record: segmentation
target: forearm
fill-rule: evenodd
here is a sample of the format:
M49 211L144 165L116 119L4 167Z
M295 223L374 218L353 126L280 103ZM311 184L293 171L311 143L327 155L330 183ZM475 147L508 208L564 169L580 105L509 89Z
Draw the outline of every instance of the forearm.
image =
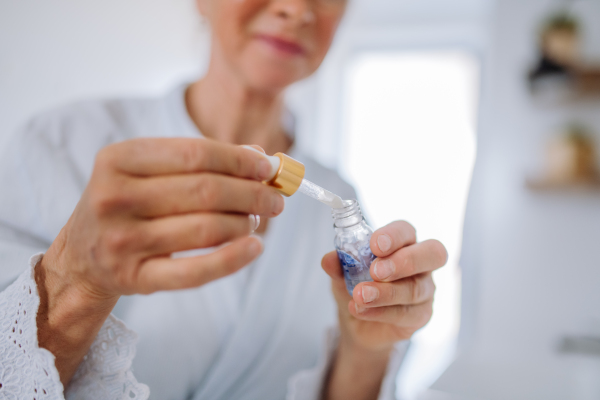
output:
M61 381L66 388L99 331L115 304L118 298L96 297L81 289L72 278L62 273L62 269L58 265L61 261L58 252L52 246L35 268L35 278L40 297L40 304L37 316L38 338L39 346L49 350L55 357L55 364L60 376Z
M362 348L358 348L341 338L339 345L330 370L329 375L324 388L323 396L324 400L340 400L344 399L363 400L376 400L385 374L392 347L376 351L369 350Z

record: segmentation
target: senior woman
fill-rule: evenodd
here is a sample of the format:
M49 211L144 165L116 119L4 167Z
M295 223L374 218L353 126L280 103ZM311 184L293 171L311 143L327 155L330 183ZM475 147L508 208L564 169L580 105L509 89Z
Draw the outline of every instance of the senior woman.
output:
M349 297L335 253L330 252L333 232L328 208L310 199L296 196L285 200L271 188L261 184L269 169L261 155L238 145L256 144L269 153L286 152L303 161L311 178L348 199L355 192L335 174L294 149L293 128L283 102L283 91L291 84L312 74L324 59L346 6L346 0L198 0L198 8L212 27L212 50L208 73L194 84L180 86L164 97L80 103L40 115L15 136L0 159L0 183L5 190L0 201L0 255L3 266L0 299L0 393L10 398L60 399L66 398L245 399L374 399L394 396L394 375L403 356L403 343L430 319L434 290L431 272L446 263L446 251L438 241L416 242L415 230L406 222L394 222L374 232L370 245L377 258L370 269L374 282L360 284ZM42 251L31 258L28 269L23 257Z

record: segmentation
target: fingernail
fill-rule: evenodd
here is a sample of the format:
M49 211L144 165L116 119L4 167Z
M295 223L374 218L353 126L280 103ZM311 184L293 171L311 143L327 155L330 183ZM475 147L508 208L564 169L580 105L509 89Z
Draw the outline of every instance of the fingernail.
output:
M366 285L362 287L362 294L363 300L365 303L369 303L374 301L375 300L379 297L379 290L374 287Z
M360 314L361 312L357 303L355 303L355 308L356 312Z
M249 217L250 223L250 233L254 233L254 232L258 227L260 224L260 217L259 215L255 215L251 214L247 217Z
M380 280L384 280L390 277L393 273L393 266L391 261L389 260L377 260L374 268L374 272L378 279Z
M279 214L282 210L283 212L284 205L284 201L282 196L277 194L273 196L272 205L272 211L277 214Z
M264 180L270 177L271 171L271 164L265 159L261 159L258 163L258 175L259 179Z
M392 242L390 237L386 234L383 234L378 237L377 242L379 248L381 252L386 252L391 248Z

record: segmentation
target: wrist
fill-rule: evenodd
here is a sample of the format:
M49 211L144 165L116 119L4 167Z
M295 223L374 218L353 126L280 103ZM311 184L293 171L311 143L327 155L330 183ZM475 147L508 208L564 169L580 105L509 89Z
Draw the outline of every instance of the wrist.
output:
M325 389L324 398L328 400L345 399L349 398L356 399L372 400L377 398L382 383L393 346L383 346L375 349L362 346L342 335L339 341Z
M60 375L63 385L67 385L109 314L120 296L108 296L88 290L86 286L78 276L69 272L59 238L35 266L34 274L40 300L36 321L37 322L39 346L49 350L56 358L55 363Z
M34 273L40 299L40 305L38 311L38 324L60 328L62 332L70 334L74 339L78 338L75 332L80 330L83 321L102 316L107 317L118 300L118 296L105 296L93 293L86 289L86 285L71 277L55 267L52 262L44 255L36 267ZM86 337L85 333L81 332L81 337Z
M351 375L360 375L379 376L383 377L391 352L393 349L393 345L387 345L379 347L375 349L366 347L347 339L342 336L339 342L336 355L336 363L339 362L341 368L347 373Z
M40 294L40 301L46 304L51 314L62 319L72 315L104 314L108 315L120 296L112 294L106 294L94 289L78 272L80 266L69 255L65 245L66 241L62 231L35 268L35 278Z

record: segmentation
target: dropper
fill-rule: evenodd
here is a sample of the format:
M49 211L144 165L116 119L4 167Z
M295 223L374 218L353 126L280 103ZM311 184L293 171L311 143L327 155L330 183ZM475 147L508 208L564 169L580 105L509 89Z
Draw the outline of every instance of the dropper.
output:
M282 194L288 197L292 195L298 191L327 205L332 208L341 208L345 207L343 200L338 196L331 192L311 182L304 178L305 168L303 164L283 153L277 153L273 156L269 156L249 146L242 146L248 149L259 153L265 157L271 164L272 168L272 173L265 183L276 188Z
M337 195L305 179L303 179L299 188L298 191L323 203L335 209L345 207L343 200Z

